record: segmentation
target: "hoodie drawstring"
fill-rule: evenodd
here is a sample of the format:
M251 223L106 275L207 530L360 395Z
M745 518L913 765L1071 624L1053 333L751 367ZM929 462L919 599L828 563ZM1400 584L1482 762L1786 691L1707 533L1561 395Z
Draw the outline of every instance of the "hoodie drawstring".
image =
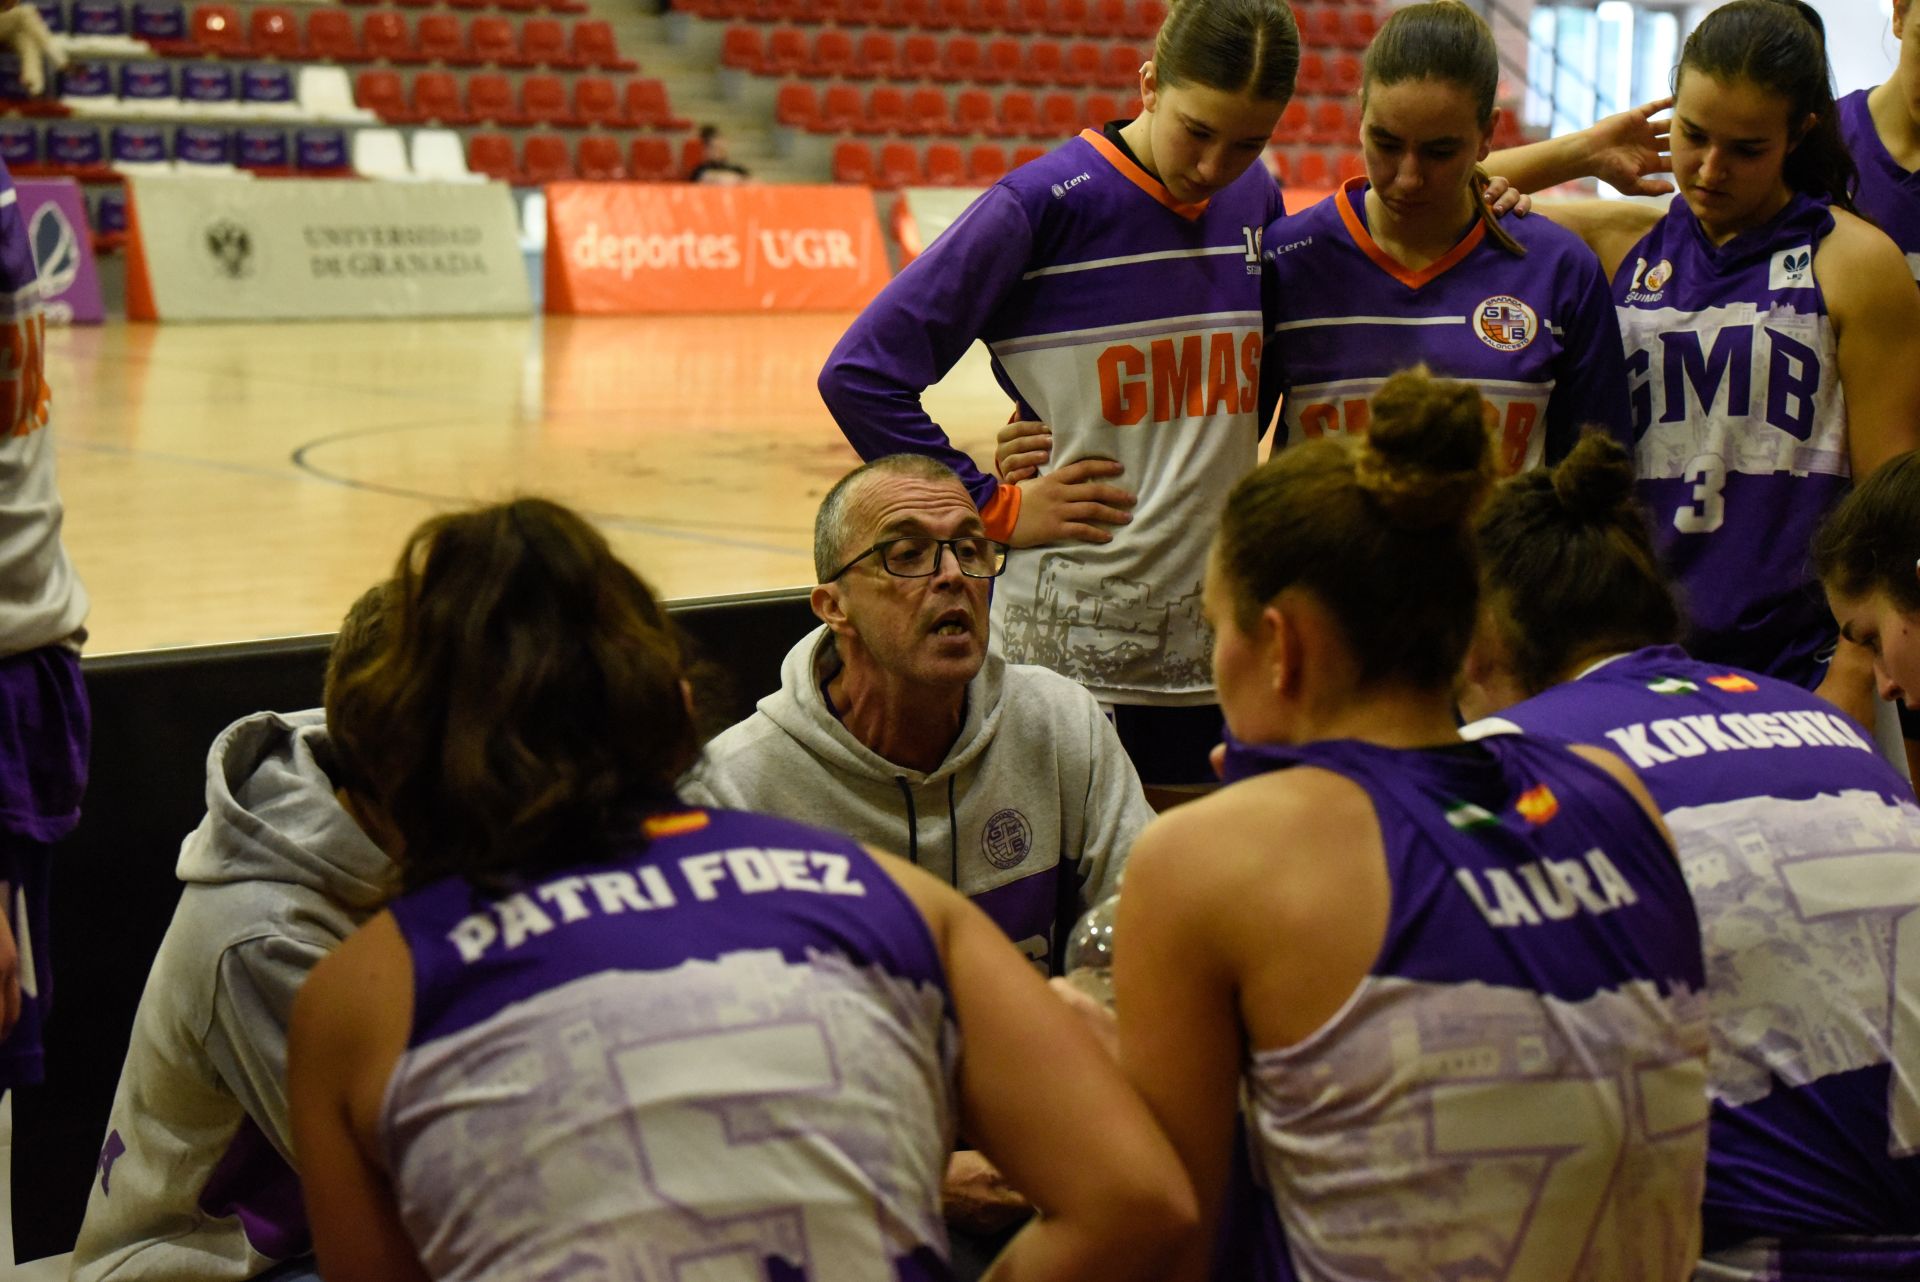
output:
M904 775L895 775L895 781L906 803L909 832L909 861L918 867L918 848L917 811L911 786ZM958 875L958 855L956 801L955 795L956 777L949 774L947 794L949 817L950 847L950 882L957 891Z
M951 883L957 891L958 869L957 824L955 796L955 787L956 775L950 774L948 778L948 798L950 845L950 871Z
M909 856L911 864L918 865L917 813L910 785L904 776L896 775L895 781L901 792L906 803L910 843Z

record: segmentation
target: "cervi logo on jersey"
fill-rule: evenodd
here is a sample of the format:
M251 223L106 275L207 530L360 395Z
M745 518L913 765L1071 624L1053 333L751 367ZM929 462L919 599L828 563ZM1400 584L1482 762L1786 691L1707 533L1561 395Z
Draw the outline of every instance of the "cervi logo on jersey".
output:
M1769 272L1769 288L1773 290L1804 288L1810 288L1815 284L1811 270L1812 262L1811 245L1806 245L1777 252L1771 258Z
M1061 198L1070 190L1091 179L1089 173L1084 172L1060 183L1053 184L1051 188L1052 193L1055 198Z
M1474 330L1485 344L1497 350L1515 352L1525 349L1534 341L1539 325L1537 316L1532 308L1517 298L1502 295L1486 299L1474 310Z

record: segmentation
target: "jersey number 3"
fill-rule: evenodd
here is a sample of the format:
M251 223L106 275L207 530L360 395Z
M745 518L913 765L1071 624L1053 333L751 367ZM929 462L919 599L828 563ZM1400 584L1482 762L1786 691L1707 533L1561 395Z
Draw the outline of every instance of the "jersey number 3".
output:
M1725 504L1722 493L1726 480L1726 469L1720 455L1704 454L1693 457L1682 475L1682 479L1693 484L1691 502L1677 509L1673 518L1674 529L1687 534L1708 534L1720 528L1725 518Z

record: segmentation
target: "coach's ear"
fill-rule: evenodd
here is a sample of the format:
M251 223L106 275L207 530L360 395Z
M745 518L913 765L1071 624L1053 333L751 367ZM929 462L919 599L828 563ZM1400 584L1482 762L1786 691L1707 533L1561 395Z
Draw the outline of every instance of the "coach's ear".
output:
M836 584L818 584L811 591L809 601L813 613L836 635L852 635L853 628L847 615Z

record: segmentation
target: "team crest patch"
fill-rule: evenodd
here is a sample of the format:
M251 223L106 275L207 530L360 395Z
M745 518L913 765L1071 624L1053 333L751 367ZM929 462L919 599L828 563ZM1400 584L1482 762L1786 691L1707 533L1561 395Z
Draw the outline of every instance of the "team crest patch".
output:
M663 838L700 830L708 825L709 817L704 811L687 811L649 817L644 824L645 835L650 838Z
M1648 683L1647 688L1654 693L1665 694L1679 694L1697 692L1700 687L1695 683L1680 677L1664 677Z
M1032 847L1032 829L1025 817L1017 809L1005 808L994 813L987 821L982 830L982 848L984 856L995 867L1002 870L1010 869L1020 864L1028 857Z
M1663 259L1648 270L1644 282L1648 292L1659 293L1673 277L1673 268L1670 261Z
M1540 784L1522 794L1515 803L1515 809L1522 817L1535 826L1544 825L1556 816L1559 808L1557 799L1546 784Z
M1706 678L1709 684L1725 692L1738 693L1755 693L1759 688L1755 682L1739 674L1730 673L1723 675Z
M1475 331L1484 343L1497 350L1513 352L1523 350L1533 342L1539 326L1537 314L1529 305L1514 297L1502 295L1486 299L1475 309L1474 318Z

